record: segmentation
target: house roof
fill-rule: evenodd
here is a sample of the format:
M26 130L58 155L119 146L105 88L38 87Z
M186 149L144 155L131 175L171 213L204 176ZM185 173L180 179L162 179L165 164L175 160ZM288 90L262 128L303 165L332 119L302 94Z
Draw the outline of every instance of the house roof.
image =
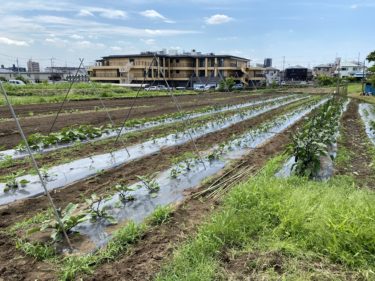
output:
M106 59L117 58L126 58L147 57L152 57L157 56L155 57L175 58L207 58L205 57L212 58L231 58L246 61L250 61L249 59L231 55L216 55L212 53L206 54L196 53L174 54L166 54L155 52L147 52L138 54L120 55L114 55L106 56L102 57L102 59L96 61L101 61Z

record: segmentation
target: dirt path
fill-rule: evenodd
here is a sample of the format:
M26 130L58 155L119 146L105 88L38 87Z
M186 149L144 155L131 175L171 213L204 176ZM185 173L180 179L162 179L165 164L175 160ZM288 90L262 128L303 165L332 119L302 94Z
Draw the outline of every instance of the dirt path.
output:
M352 99L348 106L347 111L343 114L341 123L343 136L339 139L338 147L342 146L348 154L349 159L344 163L337 166L336 174L343 175L350 175L355 177L360 186L366 186L371 188L375 188L375 167L371 167L372 159L369 153L369 148L372 145L369 140L360 116L358 112L358 100Z
M252 100L258 100L285 95L286 94L274 94L252 95L220 93L215 95L211 94L192 96L179 96L178 99L181 106L184 111L189 111L212 105L218 106L248 102ZM170 97L160 97L158 98L144 98L136 100L135 107L130 115L130 119L159 116L159 115L177 112L176 107ZM60 116L55 125L53 131L57 131L63 128L77 124L91 124L96 126L108 124L110 123L105 112L101 111L93 111ZM22 118L20 122L26 135L34 133L48 133L54 119L54 115L29 118ZM0 122L0 146L3 148L12 148L20 142L20 137L13 120ZM120 124L124 119L129 109L111 110L111 117L116 124ZM111 100L105 102L117 107L122 106L129 107L133 100L127 99L122 102L122 100ZM9 111L2 108L0 117L8 116ZM23 109L16 108L16 113L19 114ZM53 105L54 112L57 112L56 105ZM43 108L47 105L38 105ZM92 107L91 104L88 108ZM88 109L83 106L82 108Z

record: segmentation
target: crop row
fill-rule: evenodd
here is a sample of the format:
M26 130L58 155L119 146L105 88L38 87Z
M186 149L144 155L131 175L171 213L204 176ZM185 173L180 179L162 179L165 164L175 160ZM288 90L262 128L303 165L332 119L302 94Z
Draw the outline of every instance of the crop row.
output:
M313 109L321 105L324 101L314 101L287 114L275 118L258 126L239 136L234 136L230 139L218 145L214 149L204 152L204 166L199 158L193 156L185 158L169 169L156 176L138 176L139 182L131 186L118 184L113 187L115 193L111 196L104 197L93 195L81 206L70 204L60 212L67 232L79 232L83 235L87 235L98 246L102 246L109 241L110 237L105 232L107 226L126 220L132 220L140 222L154 211L156 206L165 205L181 200L184 190L194 187L206 178L215 174L233 159L237 159L281 132L307 114ZM52 243L62 239L62 230L52 216L48 216L37 225L33 224L31 229L25 230L29 235L34 231L43 231L48 229L53 239Z
M65 164L53 167L43 172L48 179L47 186L50 189L60 188L66 185L94 175L103 170L108 170L131 161L142 158L157 152L162 148L180 145L191 141L191 138L199 138L209 133L216 132L242 121L247 120L268 111L304 98L296 98L282 103L276 102L260 106L256 108L227 117L225 117L194 127L182 132L168 135L164 137L156 138L130 147L109 153L76 160ZM42 186L37 176L29 175L18 177L18 175L11 175L9 180L5 185L0 183L0 187L5 187L5 193L0 194L0 204L8 203L12 201L38 195L43 193ZM18 190L17 183L22 181L27 183L27 190Z
M289 146L289 150L293 157L295 162L292 168L295 174L299 176L305 176L312 179L318 177L318 173L321 168L321 156L328 156L330 148L335 144L339 126L340 118L344 105L344 99L340 98L333 98L322 107L301 130L293 136L291 145Z
M57 132L52 133L48 135L44 135L39 133L33 134L28 137L28 143L33 150L40 153L47 152L73 145L77 142L97 141L113 137L117 135L119 131L119 128L113 128L112 125L97 127L90 125L82 125L78 126L65 128ZM129 120L125 123L125 128L121 135L131 132L139 131L177 122L185 121L191 119L218 113L236 110L279 100L286 100L296 96L290 95L278 98L256 101L235 105L220 107L211 106L206 108L186 113L187 112L179 112L171 114L166 114L151 118L145 118ZM25 147L25 143L22 142L12 150L4 151L0 153L0 160L2 153L5 160L10 157L15 158L22 158L26 156Z

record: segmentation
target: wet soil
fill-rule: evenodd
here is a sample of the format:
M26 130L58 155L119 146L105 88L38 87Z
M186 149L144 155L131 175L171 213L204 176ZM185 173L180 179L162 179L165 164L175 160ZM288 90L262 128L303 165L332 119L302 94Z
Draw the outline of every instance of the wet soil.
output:
M177 97L183 111L189 111L212 105L220 106L248 102L252 100L259 100L279 96L284 94L265 94L261 95L228 93L220 93L216 94L209 94L182 96ZM135 100L135 107L131 112L129 120L138 118L153 117L165 114L177 112L175 105L170 97L157 97L153 98L124 99L104 101L109 108L111 105L115 107L121 106L130 107ZM54 126L52 131L57 131L63 128L79 124L89 124L97 126L102 125L111 124L105 111L93 111L59 116ZM45 134L49 132L55 117L55 115L27 118L21 118L20 122L26 136L37 132ZM21 139L13 119L0 122L0 148L5 149L12 148L20 143ZM35 111L41 111L46 110L45 107L49 107L46 112L54 111L56 115L58 109L58 104L44 104L42 105L31 105L15 107L16 114L23 115L26 111L30 113L30 108L35 107ZM67 104L65 109L69 109L71 103L73 104L72 109L77 108L86 110L98 106L99 101L92 101L78 102L72 101ZM110 111L110 114L112 119L117 125L121 123L129 112L129 108ZM0 107L0 118L5 118L9 117L9 110L4 107Z
M337 168L336 174L343 175L353 175L360 187L366 187L375 188L375 167L372 166L372 159L369 153L369 148L372 144L367 136L364 125L358 112L358 100L352 99L348 106L347 111L343 114L341 122L342 130L344 137L339 140L338 145L343 147L349 152L350 161L344 165L338 165Z

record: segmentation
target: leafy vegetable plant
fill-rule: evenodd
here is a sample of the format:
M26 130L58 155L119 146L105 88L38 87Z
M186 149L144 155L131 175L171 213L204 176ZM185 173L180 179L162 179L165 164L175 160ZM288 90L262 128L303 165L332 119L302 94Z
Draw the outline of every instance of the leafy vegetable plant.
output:
M115 218L109 214L107 210L111 206L109 205L103 206L107 199L102 196L99 196L95 194L92 194L90 198L85 200L89 207L88 213L90 216L92 221L97 221L100 219L106 220L107 221L111 224L117 224L117 222Z
M78 205L77 204L69 203L64 210L58 209L58 212L62 222L65 230L68 234L71 233L71 229L80 223L85 221L87 218L85 213L80 213L76 215L74 215L75 210L76 210ZM40 227L40 231L43 231L49 228L52 228L52 232L51 237L53 241L57 241L61 240L63 232L63 230L58 222L55 218L51 218L43 223L41 229Z

